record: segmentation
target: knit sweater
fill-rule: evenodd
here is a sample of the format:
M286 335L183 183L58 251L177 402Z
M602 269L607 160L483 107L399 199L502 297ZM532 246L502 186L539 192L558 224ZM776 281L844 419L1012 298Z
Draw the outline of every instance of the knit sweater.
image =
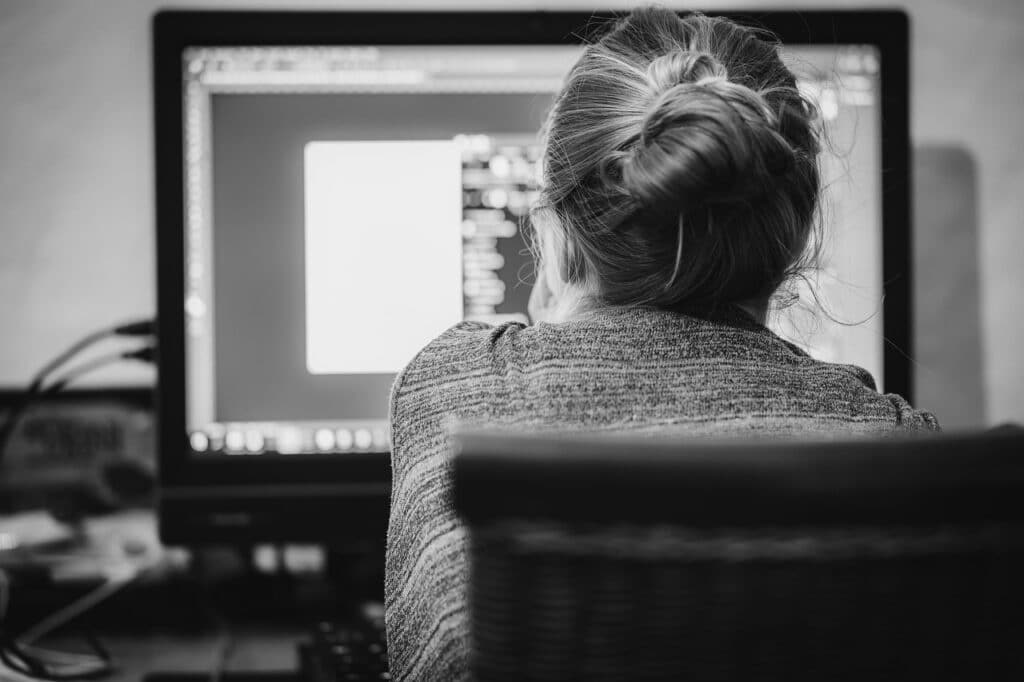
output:
M646 307L593 312L560 324L490 326L466 321L453 327L426 346L395 380L391 402L393 487L387 545L385 599L390 666L396 680L448 680L468 677L467 547L465 530L453 511L449 443L450 426L457 422L483 423L526 430L552 429L674 432L683 436L732 435L874 434L904 430L938 430L934 416L913 409L900 396L879 394L869 373L859 367L817 361L741 312L733 310L711 321Z

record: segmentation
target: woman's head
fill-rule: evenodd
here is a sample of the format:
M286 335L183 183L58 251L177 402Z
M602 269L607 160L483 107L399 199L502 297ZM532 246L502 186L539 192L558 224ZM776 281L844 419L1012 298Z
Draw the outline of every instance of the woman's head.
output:
M820 187L817 159L819 146L812 108L798 91L793 74L780 61L777 43L728 20L695 14L682 18L667 9L647 8L632 12L585 52L571 70L546 122L543 188L538 217L547 216L552 229L546 242L559 248L542 250L546 258L557 257L561 279L591 292L604 303L707 310L725 304L767 298L799 265L812 232Z

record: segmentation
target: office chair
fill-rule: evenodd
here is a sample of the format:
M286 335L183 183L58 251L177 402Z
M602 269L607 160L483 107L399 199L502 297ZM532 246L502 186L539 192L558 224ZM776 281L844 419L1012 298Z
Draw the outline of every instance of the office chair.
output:
M521 436L477 431L457 434L454 473L456 507L468 526L471 563L470 608L473 674L478 680L639 679L741 680L1024 679L1024 436L1013 432L832 442L721 442L597 436Z

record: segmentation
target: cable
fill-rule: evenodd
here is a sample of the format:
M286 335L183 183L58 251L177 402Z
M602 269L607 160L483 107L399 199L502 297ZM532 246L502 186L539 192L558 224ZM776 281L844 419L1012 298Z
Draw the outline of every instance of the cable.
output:
M111 575L103 584L32 626L19 637L13 637L3 634L0 644L0 662L9 669L21 675L51 680L73 680L92 679L106 675L113 669L112 659L100 642L93 637L86 637L95 653L87 654L51 650L33 645L37 640L81 615L132 582L142 572L136 568Z
M208 682L221 682L225 671L229 663L235 645L233 632L226 616L212 601L211 596L205 588L209 587L204 584L203 589L205 610L215 625L218 634L214 659L211 665Z
M4 682L38 682L38 679L22 673L7 665L3 661L3 657L0 655L0 679Z
M72 345L42 368L33 378L29 388L29 392L36 391L40 388L48 375L86 348L110 336L139 336L152 335L155 330L154 320L146 319L102 329L88 335Z
M38 398L47 397L63 390L68 384L89 373L101 368L127 360L136 360L150 363L155 355L155 348L151 346L145 346L131 351L121 351L100 356L77 366L62 375L38 393Z
M6 668L22 676L38 679L61 681L96 679L107 675L113 671L113 665L109 655L90 656L82 654L80 660L51 660L46 657L29 653L14 640L7 639L0 647L0 660Z
M215 647L206 682L222 682L224 673L228 666L236 645L234 634L228 618L216 596L216 591L211 583L202 577L202 569L200 569L198 585L202 609L209 622L214 626L217 637L215 643Z
M99 658L97 655L76 652L62 651L40 647L35 645L26 645L18 643L22 651L35 657L47 659L56 664L83 663L93 662Z
M48 375L76 355L90 346L114 334L114 328L108 328L90 334L73 344L66 350L52 360L35 374L28 389L30 393L38 390L42 385Z
M0 672L4 672L3 667L20 675L40 679L63 681L95 679L105 676L114 670L113 658L99 640L89 632L84 633L86 641L92 649L92 653L83 653L52 650L35 644L38 640L73 620L131 583L156 563L150 563L145 565L121 566L109 572L107 580L94 589L30 627L19 636L12 636L0 627Z
M10 599L10 581L6 571L0 567L0 631L2 631Z
M123 336L151 336L156 334L156 320L147 318L133 322L120 325L113 328L116 335Z
M47 617L18 636L17 640L20 646L28 646L32 644L43 636L64 625L120 590L133 581L138 574L137 570L120 575L115 575L95 589Z
M225 671L228 665L235 646L235 640L230 628L225 621L223 627L216 657L210 672L209 682L221 682Z

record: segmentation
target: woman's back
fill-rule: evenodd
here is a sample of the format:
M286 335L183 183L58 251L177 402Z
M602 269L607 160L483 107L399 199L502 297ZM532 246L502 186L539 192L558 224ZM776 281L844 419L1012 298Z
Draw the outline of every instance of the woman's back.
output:
M527 327L516 324L495 328L473 323L458 324L424 349L396 381L392 402L393 491L386 574L386 600L391 666L398 679L447 679L467 674L468 636L466 602L467 577L465 535L452 510L448 434L453 421L473 422L531 430L556 429L675 433L695 436L720 435L877 434L897 431L938 429L934 416L913 410L900 396L878 394L868 373L856 367L819 362L783 340L736 307L707 320L649 307L610 307L577 316L571 321Z
M820 235L819 116L780 57L778 41L725 19L648 8L632 11L583 52L567 76L545 123L540 197L531 214L539 246L537 278L530 301L535 326L461 324L429 344L396 379L391 407L393 492L386 567L386 612L391 667L398 679L455 679L468 675L467 564L464 533L452 510L448 433L458 421L527 430L650 431L690 436L866 434L938 429L934 417L911 409L901 397L880 395L865 370L815 361L762 325L787 283L815 264Z

